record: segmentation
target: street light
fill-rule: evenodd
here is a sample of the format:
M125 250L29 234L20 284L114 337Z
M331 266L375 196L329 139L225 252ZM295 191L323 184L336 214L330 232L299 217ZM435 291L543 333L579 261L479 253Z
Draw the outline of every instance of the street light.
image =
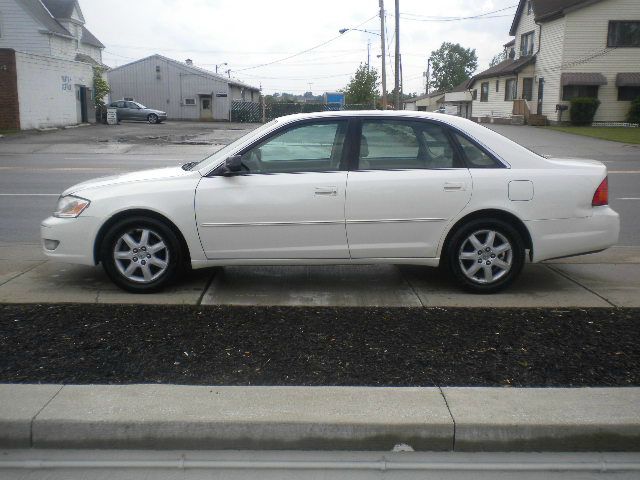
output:
M217 64L215 66L215 70L217 74L218 72L218 68L221 66L227 66L228 64L227 62L223 62L225 63Z
M339 30L339 33L342 34L346 33L348 31L358 31L366 33L373 34L380 36L382 35L380 33L371 31L354 28L344 28Z
M350 31L357 31L377 35L381 37L381 43L382 55L377 57L382 59L382 85L383 89L382 102L383 110L387 108L386 74L385 46L384 33L384 15L383 0L380 0L381 33L355 28L343 28L339 30L340 35ZM368 51L367 69L369 69L370 43L367 45Z

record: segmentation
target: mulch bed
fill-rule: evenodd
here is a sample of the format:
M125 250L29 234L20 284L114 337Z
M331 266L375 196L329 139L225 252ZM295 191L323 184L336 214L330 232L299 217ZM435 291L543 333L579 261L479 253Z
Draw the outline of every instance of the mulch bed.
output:
M156 383L226 385L490 386L640 386L640 309L561 309L363 308L215 307L112 305L0 305L0 382L25 383L115 384Z

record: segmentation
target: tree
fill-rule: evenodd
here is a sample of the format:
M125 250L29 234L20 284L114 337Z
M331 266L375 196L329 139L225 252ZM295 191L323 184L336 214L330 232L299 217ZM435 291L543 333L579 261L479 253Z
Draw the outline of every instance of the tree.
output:
M488 67L492 67L500 63L505 60L506 60L507 56L505 51L495 55L491 60Z
M94 103L96 108L101 108L105 105L104 101L104 97L110 92L110 87L106 80L105 80L103 76L104 68L96 66L93 69L94 97Z
M469 79L471 75L477 68L477 57L475 49L465 49L459 44L444 42L439 48L431 53L431 68L433 82L432 84L436 91L448 91L464 81Z
M354 75L344 90L345 96L345 100L347 104L363 104L374 105L379 94L378 89L379 84L377 71L373 68L367 69L366 65L361 63L357 69Z

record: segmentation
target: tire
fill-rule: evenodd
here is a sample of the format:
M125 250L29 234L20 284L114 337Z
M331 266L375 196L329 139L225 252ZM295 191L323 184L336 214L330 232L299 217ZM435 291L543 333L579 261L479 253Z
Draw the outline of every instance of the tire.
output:
M159 119L157 115L155 114L149 114L147 118L148 123L151 124L155 124L159 123Z
M180 268L183 263L183 254L177 235L163 222L150 217L136 216L123 219L110 227L105 236L100 247L100 256L104 269L111 280L119 287L129 292L136 293L151 293L159 291L174 280L180 272Z
M525 259L525 248L523 239L516 229L508 223L498 219L491 218L472 220L458 228L451 237L445 254L447 270L455 283L469 292L487 294L499 292L512 284L519 275L523 267Z

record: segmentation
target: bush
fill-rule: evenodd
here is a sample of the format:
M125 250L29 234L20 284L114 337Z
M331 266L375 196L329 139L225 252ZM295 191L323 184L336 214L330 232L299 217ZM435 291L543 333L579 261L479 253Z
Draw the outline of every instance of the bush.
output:
M590 125L593 121L596 112L600 102L597 98L580 97L571 99L570 120L573 125Z
M627 122L632 123L640 124L640 97L639 97L632 101L627 117Z

